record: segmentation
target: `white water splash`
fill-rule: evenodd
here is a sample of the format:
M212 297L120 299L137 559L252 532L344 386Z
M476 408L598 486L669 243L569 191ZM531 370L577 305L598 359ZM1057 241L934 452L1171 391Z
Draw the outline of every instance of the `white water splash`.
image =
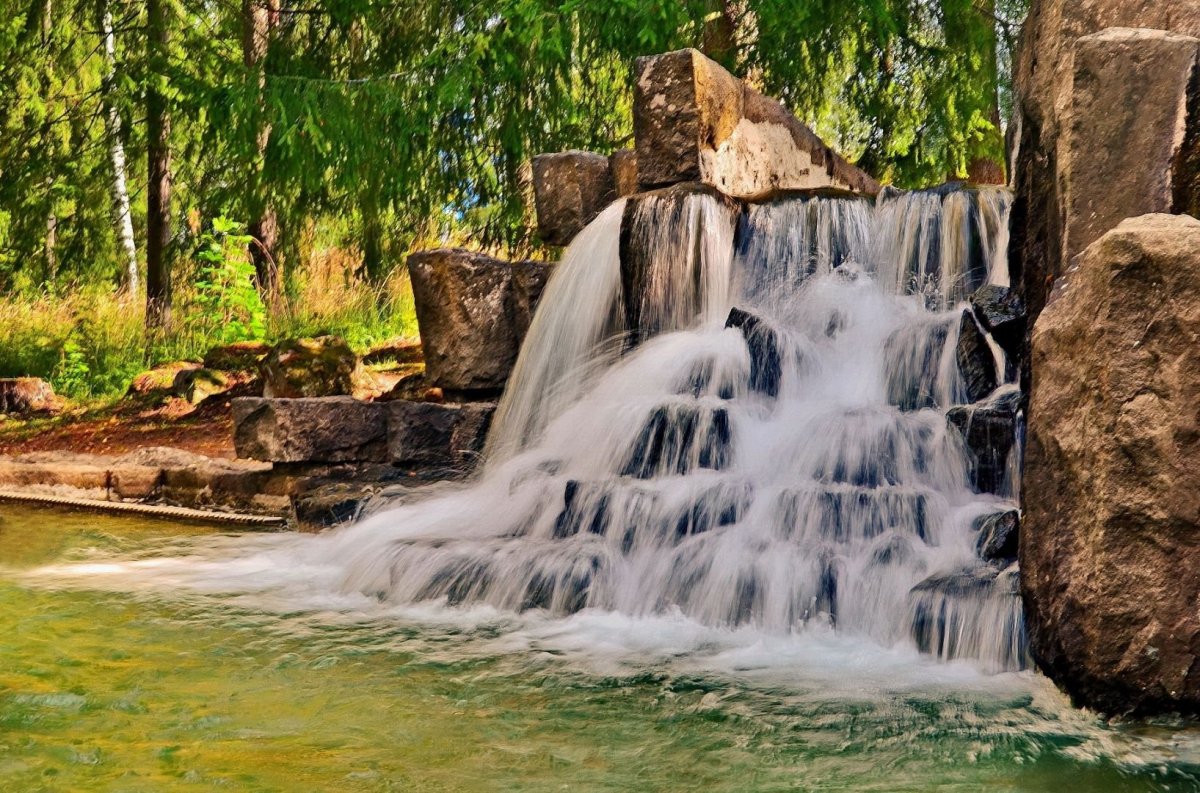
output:
M947 660L970 657L990 671L1021 668L1026 662L1015 574L982 565L975 552L974 519L1014 505L970 490L963 442L946 424L945 411L965 397L954 353L965 290L983 282L997 252L977 242L991 223L979 207L1002 204L955 193L888 198L877 210L861 199L807 198L754 207L738 219L727 204L704 194L643 198L631 213L622 203L611 207L575 241L547 290L496 421L484 474L471 486L387 510L322 537L285 539L258 554L181 564L158 558L112 570L75 568L75 575L137 574L191 588L280 598L327 591L332 602L411 608L428 603L559 618L578 612L616 615L644 626L675 617L698 630L780 637L830 635L914 654L917 648ZM639 273L622 275L619 231L624 215L641 256ZM937 245L918 240L936 226Z

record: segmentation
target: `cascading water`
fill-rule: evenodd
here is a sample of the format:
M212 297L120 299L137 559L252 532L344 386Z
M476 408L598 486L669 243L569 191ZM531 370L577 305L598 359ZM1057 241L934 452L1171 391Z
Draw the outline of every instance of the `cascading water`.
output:
M969 487L967 451L944 414L969 393L955 355L963 314L959 301L988 278L999 280L1006 199L1001 192L948 191L885 196L877 205L859 198L799 197L737 209L706 193L650 195L609 208L571 247L548 289L493 427L488 466L477 484L459 493L387 510L330 537L321 555L344 564L343 586L393 602L483 603L507 610L543 609L562 614L589 608L640 616L675 611L704 624L792 632L819 625L888 645L909 641L943 658L973 657L992 670L1019 668L1027 664L1015 568L1001 572L977 559L974 520L1013 505Z

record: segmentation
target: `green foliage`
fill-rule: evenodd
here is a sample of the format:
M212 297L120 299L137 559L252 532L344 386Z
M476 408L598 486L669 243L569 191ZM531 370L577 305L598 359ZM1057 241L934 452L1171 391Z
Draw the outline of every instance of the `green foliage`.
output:
M254 242L253 237L240 232L240 225L222 217L213 219L211 230L202 234L196 257L199 263L194 284L194 305L192 330L206 339L226 344L238 341L261 339L265 335L266 309L254 282L255 270L246 248Z
M137 0L107 0L116 31L115 74L108 80L98 19L103 0L0 0L0 291L0 373L50 376L61 390L80 396L117 394L134 373L159 361L200 356L209 346L239 339L337 332L361 347L417 331L401 262L409 249L430 244L455 244L525 255L537 247L531 232L529 161L538 152L577 148L611 151L631 144L632 65L636 56L700 44L713 11L726 15L736 35L718 55L729 67L785 102L837 148L884 181L912 187L966 174L977 160L1003 161L1000 121L1008 113L1010 58L1025 0L322 0L283 8L274 20L263 60L248 59L243 49L249 4L168 2L172 25L166 62L147 60L145 4ZM146 93L151 85L163 91L171 114L175 323L168 333L147 339L139 307L112 294L122 262L114 229L105 109L113 106L120 117L139 250L146 223ZM274 255L285 274L286 294L267 312L253 286L247 234L222 218L257 219L268 205L277 216L281 241Z
M1003 159L996 100L1007 103L1008 56L1026 0L319 0L278 13L262 64L249 67L243 53L244 4L172 3L171 58L154 73L146 60L144 4L127 0L109 0L117 30L117 74L110 93L123 121L137 230L145 226L144 96L148 84L161 86L171 105L176 254L198 244L189 216L256 218L268 202L278 215L284 270L297 269L306 226L335 217L349 220L341 246L360 250L359 268L378 281L414 246L450 238L521 254L531 249L528 161L537 152L571 148L610 150L629 144L632 63L635 56L702 43L705 20L717 8L731 16L738 32L726 63L784 101L869 171L899 185L912 186L963 175L975 158ZM0 185L0 286L40 289L115 279L119 264L107 190L110 175L101 117L102 59L94 0L55 3L2 1L7 11L0 20ZM46 256L47 220L57 218L55 257Z

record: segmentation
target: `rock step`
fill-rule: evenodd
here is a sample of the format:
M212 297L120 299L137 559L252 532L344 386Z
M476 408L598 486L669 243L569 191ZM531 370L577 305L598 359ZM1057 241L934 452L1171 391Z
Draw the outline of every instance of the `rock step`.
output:
M1025 634L1019 587L1019 569L1013 564L1003 570L995 566L983 565L951 573L934 575L917 584L910 592L910 633L919 650L945 660L960 658L998 658L1000 670L1013 671L1027 668L1031 663ZM1002 626L999 632L993 633L987 631L998 624Z
M723 470L730 464L732 434L728 411L722 407L712 408L698 403L665 405L655 408L637 436L620 470L620 474L647 480L660 476L685 474L697 469Z
M233 400L234 442L238 457L278 463L327 463L348 462L389 463L410 466L468 467L474 463L482 449L496 404L488 402L452 404L440 404L400 400L370 403L347 397L273 399L248 397Z

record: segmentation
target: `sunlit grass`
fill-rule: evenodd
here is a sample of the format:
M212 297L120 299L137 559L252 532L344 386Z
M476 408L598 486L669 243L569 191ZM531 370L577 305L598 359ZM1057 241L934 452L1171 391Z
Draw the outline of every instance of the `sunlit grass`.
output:
M75 288L60 294L0 295L0 377L32 376L48 379L59 393L77 400L108 400L123 394L135 374L159 364L179 360L198 360L218 342L211 337L212 323L201 321L195 290L190 287L192 268L183 266L177 276L172 324L167 332L150 339L145 335L143 300L125 300L106 287ZM314 258L305 270L295 274L283 302L268 319L265 340L271 342L291 337L330 333L344 337L360 353L389 340L418 337L412 293L406 271L399 267L381 287L357 277L346 255L334 251Z

